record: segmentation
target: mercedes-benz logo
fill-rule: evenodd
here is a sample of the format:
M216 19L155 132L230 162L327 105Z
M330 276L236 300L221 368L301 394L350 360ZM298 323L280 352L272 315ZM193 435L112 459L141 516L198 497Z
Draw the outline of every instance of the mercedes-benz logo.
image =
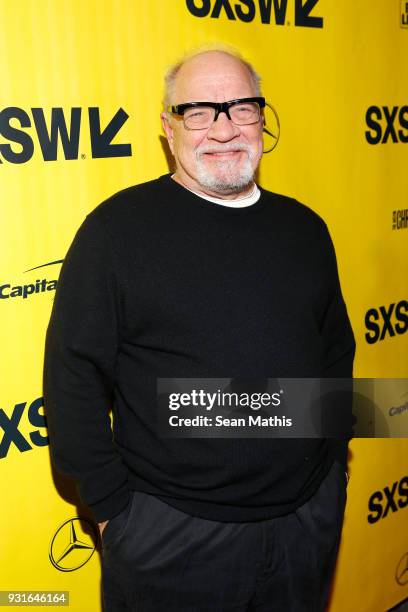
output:
M396 569L395 578L398 584L402 586L406 585L408 582L408 552L403 555L398 564Z
M67 520L56 531L51 541L49 551L49 558L54 567L60 571L67 572L77 570L88 562L92 556L96 547L94 543L98 541L98 533L95 525L87 518L76 517ZM85 522L89 525L94 536L93 540L88 534L84 533L81 527L81 522ZM81 529L81 537L78 539L77 532Z
M263 127L264 141L264 146L263 153L270 153L277 145L279 140L280 134L280 122L278 114L274 107L267 102L266 103L264 113L264 123Z

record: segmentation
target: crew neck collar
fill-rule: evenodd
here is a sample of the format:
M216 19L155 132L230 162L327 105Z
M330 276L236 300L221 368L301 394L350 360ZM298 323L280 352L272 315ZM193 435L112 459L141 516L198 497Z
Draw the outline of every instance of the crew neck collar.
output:
M160 180L172 189L176 193L188 200L194 203L195 206L220 215L238 216L250 214L260 211L264 206L263 189L256 185L256 187L259 191L259 197L257 201L250 205L236 207L232 206L225 206L207 199L197 194L176 181L172 177L172 173L168 173L160 177Z
M241 208L245 207L250 206L256 203L261 195L258 186L254 182L251 192L243 197L237 198L233 200L229 200L200 193L180 183L186 189L201 198L209 202L215 203L219 205L228 207L233 208ZM174 174L172 174L171 178L174 182Z

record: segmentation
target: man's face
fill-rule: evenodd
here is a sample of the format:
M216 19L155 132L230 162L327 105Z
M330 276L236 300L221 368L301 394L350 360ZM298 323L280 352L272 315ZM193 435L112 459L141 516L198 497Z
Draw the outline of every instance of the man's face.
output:
M208 128L197 130L187 130L180 117L170 117L163 113L162 118L170 147L176 162L176 177L189 188L219 197L233 198L245 193L251 184L262 154L262 118L255 124L239 126L232 123L224 113L220 113L216 121ZM257 92L246 67L236 59L224 53L212 51L197 56L187 61L181 68L177 75L171 103L176 104L198 101L222 102L240 98L257 96Z

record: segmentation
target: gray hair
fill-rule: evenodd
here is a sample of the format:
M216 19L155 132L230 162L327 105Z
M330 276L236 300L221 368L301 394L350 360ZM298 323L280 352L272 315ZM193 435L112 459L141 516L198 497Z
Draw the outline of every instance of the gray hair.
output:
M261 95L261 78L252 65L246 60L242 56L237 50L226 45L216 44L218 45L207 45L194 50L185 55L176 63L167 70L164 81L165 83L164 90L163 105L164 111L166 111L174 95L175 85L175 81L178 73L182 66L189 60L210 51L218 51L236 59L248 70L250 77L254 85L257 96Z

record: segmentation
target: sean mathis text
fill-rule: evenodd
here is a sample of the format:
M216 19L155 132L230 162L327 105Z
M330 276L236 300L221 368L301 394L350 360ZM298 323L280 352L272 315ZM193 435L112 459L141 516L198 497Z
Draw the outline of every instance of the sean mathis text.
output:
M214 418L206 416L198 416L191 418L185 418L174 415L169 418L169 424L173 427L210 427L214 426L219 427L292 427L292 419L284 416L272 416L264 418L259 415L257 416L248 415L248 417L230 418L219 416Z

